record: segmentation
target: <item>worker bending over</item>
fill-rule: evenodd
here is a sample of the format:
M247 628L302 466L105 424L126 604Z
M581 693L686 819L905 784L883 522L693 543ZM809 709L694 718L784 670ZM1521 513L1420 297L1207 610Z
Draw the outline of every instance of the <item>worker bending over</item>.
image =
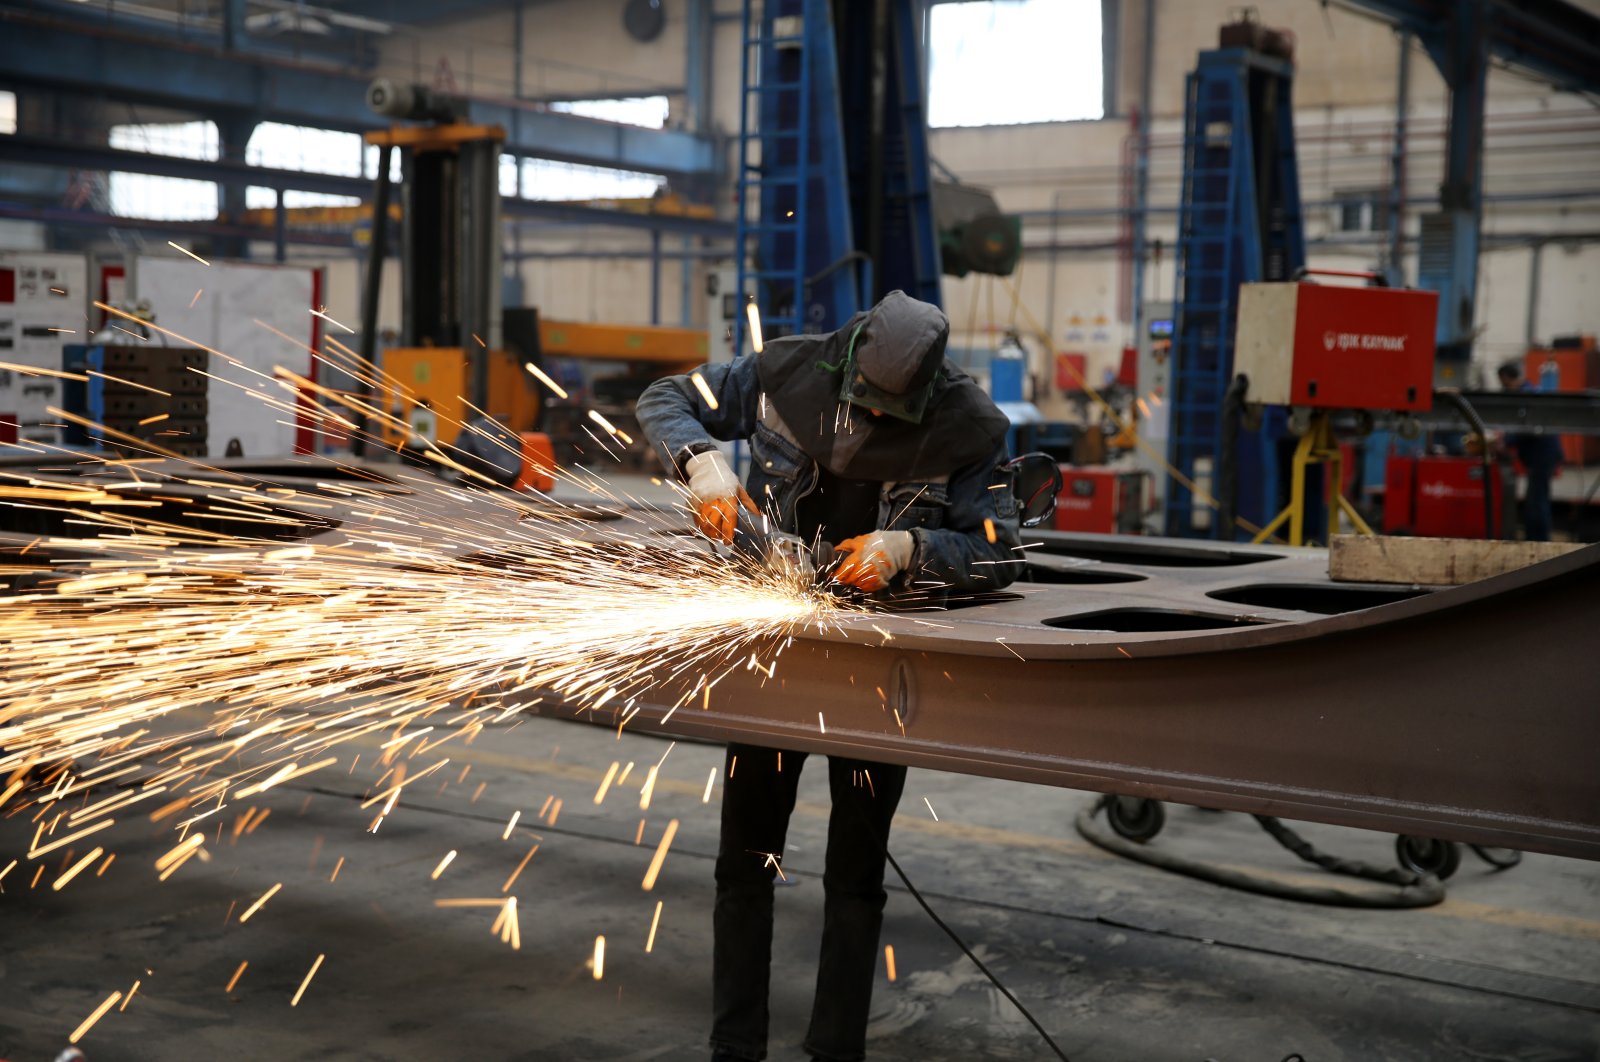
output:
M658 380L638 400L638 422L688 485L699 529L714 540L731 543L741 512L764 514L771 528L835 546L834 579L877 597L936 602L943 593L994 590L1011 583L1021 569L1018 517L1004 443L1008 421L976 383L944 357L949 322L938 308L895 291L830 335L773 338L761 354L699 369L714 404L684 375ZM774 876L779 872L804 754L733 743L727 750L714 909L713 1060L760 1059L766 1057ZM804 1047L816 1060L862 1060L882 917L887 835L906 780L904 767L829 756L831 811L824 871L825 914L814 1006ZM751 470L742 486L713 440L748 440Z

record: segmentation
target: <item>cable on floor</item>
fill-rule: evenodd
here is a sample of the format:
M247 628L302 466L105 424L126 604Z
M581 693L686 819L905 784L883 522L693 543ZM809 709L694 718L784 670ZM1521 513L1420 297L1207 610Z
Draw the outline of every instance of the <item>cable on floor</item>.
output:
M1099 826L1094 816L1112 797L1103 797L1078 814L1075 824L1079 834L1096 846L1135 861L1216 884L1273 897L1327 905L1375 909L1400 909L1432 906L1444 900L1445 890L1438 878L1397 868L1382 868L1321 853L1277 819L1264 816L1254 816L1263 829L1300 858L1334 872L1398 886L1393 891L1354 891L1332 887L1293 885L1259 875L1227 869L1129 841Z
M979 970L1016 1008L1038 1033L1055 1055L1064 1062L1070 1062L1069 1058L1049 1034L1022 1003L974 953L954 930L941 919L916 888L894 857L885 846L884 853L888 862L908 891L929 917L960 949Z

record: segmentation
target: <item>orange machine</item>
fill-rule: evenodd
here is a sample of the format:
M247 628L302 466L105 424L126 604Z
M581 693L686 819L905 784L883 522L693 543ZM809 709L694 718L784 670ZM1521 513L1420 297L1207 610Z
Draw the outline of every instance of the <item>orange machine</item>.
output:
M457 425L470 421L475 415L468 405L469 378L466 352L460 347L390 347L382 353L382 369L398 386L385 386L379 398L380 407L407 424L420 400L426 399L441 421L441 441L452 442ZM486 351L481 354L488 362L488 401L482 410L517 432L532 431L537 424L541 395L534 390L534 383L514 356L504 351ZM390 445L400 443L399 433L386 427L383 440Z
M517 359L500 349L502 320L500 295L499 164L505 133L500 127L470 123L466 100L423 87L380 78L368 88L368 103L378 114L424 124L395 126L364 137L381 152L373 203L373 234L363 313L363 354L371 358L379 284L389 219L390 175L394 152L400 152L405 180L401 188L402 285L401 343L375 358L391 379L375 397L384 410L407 424L424 398L435 411L441 442L450 443L480 411L494 417L519 434L536 428L540 401ZM401 432L388 425L380 435L392 445L403 441Z
M1553 347L1530 349L1524 357L1524 375L1535 386L1539 386L1546 373L1545 364L1554 364L1556 391L1567 392L1600 389L1600 346L1593 335L1583 335L1564 340L1558 339ZM1600 438L1576 434L1564 434L1560 437L1565 464L1578 466L1600 463Z

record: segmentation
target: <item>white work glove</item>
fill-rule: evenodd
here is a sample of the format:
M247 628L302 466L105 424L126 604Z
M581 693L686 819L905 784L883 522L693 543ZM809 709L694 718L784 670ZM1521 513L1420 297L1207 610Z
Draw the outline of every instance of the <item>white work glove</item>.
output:
M835 555L840 561L834 572L834 580L868 592L874 592L887 586L890 580L909 566L916 543L909 531L875 531L868 534L847 539L835 545Z
M723 454L717 450L709 450L690 457L684 464L689 489L695 500L695 518L697 529L708 537L726 544L732 542L737 521L738 509L741 505L752 514L758 514L759 510L728 464Z

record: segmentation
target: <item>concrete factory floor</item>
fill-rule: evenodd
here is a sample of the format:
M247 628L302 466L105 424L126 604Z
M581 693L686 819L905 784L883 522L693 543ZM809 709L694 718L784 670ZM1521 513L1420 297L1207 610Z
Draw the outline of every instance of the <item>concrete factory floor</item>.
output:
M665 758L649 811L637 807L645 769L668 752L665 740L532 717L449 752L452 764L405 797L374 836L358 800L373 779L370 747L353 775L324 770L259 802L272 813L234 843L231 817L209 863L192 860L160 884L151 863L172 844L171 824L131 818L99 836L118 856L102 877L87 873L54 893L57 853L36 888L26 862L6 876L0 901L0 1059L47 1062L110 991L141 983L127 1010L107 1013L82 1042L90 1059L667 1060L707 1058L712 870L719 789L701 802L721 749L679 743ZM1600 865L1540 856L1498 875L1469 853L1444 905L1411 912L1335 910L1241 894L1121 860L1083 843L1070 825L1087 794L943 774L913 771L891 845L915 883L1078 1062L1275 1062L1295 1051L1311 1062L1380 1059L1600 1059ZM884 932L899 968L892 984L880 964L870 1043L871 1058L927 1061L1048 1057L1037 1036L894 882ZM827 775L818 763L806 771L785 864L796 885L779 890L771 1057L797 1060L811 999L821 914ZM1296 880L1327 882L1267 839L1246 817L1175 808L1159 845ZM493 908L435 906L436 899L496 897L538 837L540 846L517 879L521 951L490 935ZM1343 855L1389 863L1392 837L1308 826L1313 841ZM26 851L34 827L22 816L0 823L0 863ZM640 883L669 819L680 824L654 892ZM635 766L598 807L593 798L612 761ZM596 934L606 936L603 980L590 973ZM277 882L283 887L242 926L239 914ZM290 1000L319 954L326 957L295 1008ZM657 901L663 906L652 953L644 951ZM449 851L458 853L435 881L429 877Z

